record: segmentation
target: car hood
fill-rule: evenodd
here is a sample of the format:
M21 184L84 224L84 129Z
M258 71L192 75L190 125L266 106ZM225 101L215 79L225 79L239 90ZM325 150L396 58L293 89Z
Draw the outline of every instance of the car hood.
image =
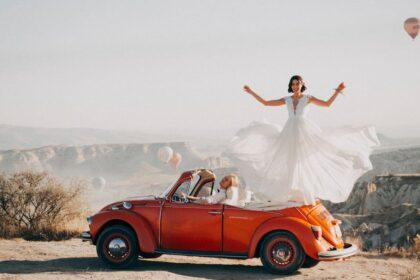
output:
M142 202L152 201L156 201L158 199L154 196L152 195L149 195L145 196L134 196L125 198L115 202L109 204L102 208L101 211L109 210L115 205L120 205L124 202L130 202L133 204L142 204Z

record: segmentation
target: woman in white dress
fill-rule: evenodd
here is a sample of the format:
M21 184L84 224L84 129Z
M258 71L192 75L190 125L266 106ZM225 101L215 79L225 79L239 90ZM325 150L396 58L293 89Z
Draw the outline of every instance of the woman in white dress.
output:
M372 148L380 144L374 126L338 128L330 131L323 131L307 117L308 104L329 107L345 87L343 83L339 85L332 96L325 101L303 93L306 89L303 79L297 74L290 79L288 91L293 94L276 100L266 100L262 98L249 87L244 85L244 91L266 106L279 106L286 105L289 117L282 130L278 125L266 122L254 122L237 132L235 136L230 142L226 154L230 157L245 179L248 187L261 199L277 202L295 201L304 204L314 204L317 198L338 202L345 201L349 195L356 180L365 172L373 168L369 158Z

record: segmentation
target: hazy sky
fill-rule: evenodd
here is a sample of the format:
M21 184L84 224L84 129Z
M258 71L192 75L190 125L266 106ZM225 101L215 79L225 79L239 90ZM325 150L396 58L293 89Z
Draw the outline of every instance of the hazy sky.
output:
M341 80L347 84L344 97L340 95L332 108L311 108L310 116L322 126L333 126L347 124L374 124L387 132L397 128L409 135L420 135L420 38L414 41L404 32L403 23L407 17L420 17L420 1L242 1L121 1L96 1L80 0L58 1L39 1L1 0L0 8L0 124L51 127L84 127L198 134L207 133L232 132L254 120L265 119L282 124L287 117L285 107L265 108L243 93L242 86L246 83L267 99L277 98L287 95L287 84L293 74L302 74L308 87L307 93L326 99Z

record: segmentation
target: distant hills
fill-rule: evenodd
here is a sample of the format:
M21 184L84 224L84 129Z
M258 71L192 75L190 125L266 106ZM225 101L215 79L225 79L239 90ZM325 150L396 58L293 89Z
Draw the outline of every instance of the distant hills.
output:
M161 135L156 135L135 131L113 130L108 130L85 128L51 128L29 127L4 125L0 125L0 150L19 149L27 149L53 145L64 145L73 146L97 144L116 143L141 143L162 141L166 141L165 137Z
M101 144L117 144L140 143L172 142L176 141L179 142L192 141L196 143L197 148L209 149L210 152L218 150L217 146L221 146L228 138L227 134L219 135L213 132L206 136L200 135L193 136L191 135L175 135L171 132L165 132L161 134L155 134L132 130L112 130L85 128L54 128L32 127L5 125L0 125L0 150L21 149L29 149L47 146L63 145L68 146L75 146ZM420 146L420 138L410 137L412 138L392 138L378 132L378 137L382 144L381 149L385 149L415 146ZM198 148L197 145L202 145Z
M379 139L381 143L381 148L380 146L379 150L386 149L403 148L405 147L420 146L420 138L416 137L411 137L397 138L389 137L381 133L378 133L378 139Z
M182 160L178 169L182 170L207 165L206 161L193 149L186 142L160 142L162 143L139 144L135 143L131 144L101 144L74 146L68 146L60 145L43 147L31 149L17 149L0 151L0 170L4 172L11 172L27 170L47 171L52 173L61 177L86 177L90 178L98 176L103 176L108 178L125 179L130 177L137 173L141 174L160 173L173 173L173 168L169 165L159 160L158 153L159 148L166 146L171 148L182 155Z

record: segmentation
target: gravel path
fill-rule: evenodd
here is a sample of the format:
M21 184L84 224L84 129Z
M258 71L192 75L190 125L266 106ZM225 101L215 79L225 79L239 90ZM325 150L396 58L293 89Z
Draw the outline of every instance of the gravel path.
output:
M386 258L376 255L369 255L355 256L349 260L336 262L323 262L310 269L300 269L296 274L289 276L272 275L265 272L259 259L239 260L176 256L165 256L152 260L140 260L132 269L119 271L105 269L101 264L96 255L95 247L76 239L58 242L34 242L15 239L13 240L0 240L0 279L135 279L278 279L282 278L293 279L420 279L420 266L418 261L398 258Z

